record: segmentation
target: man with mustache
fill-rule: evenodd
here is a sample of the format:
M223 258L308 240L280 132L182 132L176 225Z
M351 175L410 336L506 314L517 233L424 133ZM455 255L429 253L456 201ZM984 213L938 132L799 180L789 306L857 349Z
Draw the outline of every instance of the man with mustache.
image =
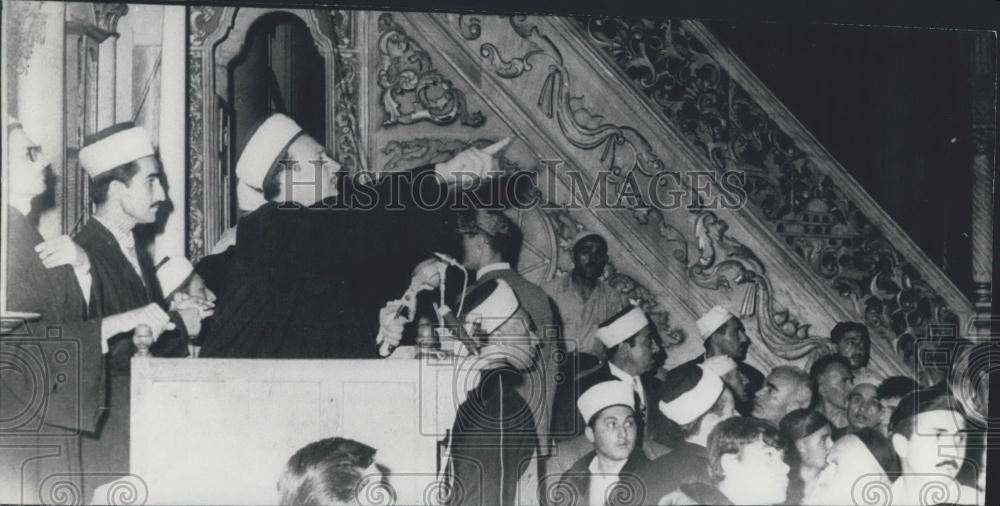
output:
M73 239L90 257L92 284L89 291L89 317L94 318L125 312L154 303L164 310L168 309L152 258L138 229L156 221L158 208L166 200L160 162L147 131L130 123L122 123L99 132L90 138L79 154L80 163L90 177L90 196L97 209L92 217ZM84 437L82 456L85 472L108 480L108 474L124 474L129 472L129 441L130 361L135 350L131 332L123 332L108 339L107 364L109 376L108 412L96 438ZM158 356L187 356L189 336L198 334L206 308L191 299L181 307L173 307L169 314L171 323L149 351ZM86 497L94 483L86 483Z
M860 322L838 322L831 331L831 341L837 353L849 361L852 373L857 382L868 382L876 385L886 377L884 373L869 367L871 343L869 331L865 325Z
M688 367L704 362L708 358L723 355L730 356L737 364L737 368L721 378L732 391L736 400L736 408L741 416L752 416L755 393L763 387L765 377L760 371L745 362L751 342L740 319L724 307L715 306L699 319L696 324L705 348L704 354L676 368L677 371L686 371ZM671 377L668 372L666 383L671 383Z
M980 492L968 486L961 485L956 479L966 452L966 422L963 409L957 399L943 385L909 394L900 403L890 420L892 445L900 460L902 474L892 485L892 505L897 506L928 506L932 504L950 504L971 505L981 503ZM931 488L935 493L926 493Z

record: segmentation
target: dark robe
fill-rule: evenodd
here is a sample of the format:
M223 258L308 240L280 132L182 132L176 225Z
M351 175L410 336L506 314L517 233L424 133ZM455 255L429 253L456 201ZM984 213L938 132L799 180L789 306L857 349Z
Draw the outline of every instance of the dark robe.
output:
M659 504L670 506L677 504L687 505L691 504L725 506L730 506L734 504L730 499L721 492L715 486L699 482L695 482L681 485L679 489L662 498Z
M591 451L576 462L561 478L555 489L545 491L546 499L559 499L552 501L556 504L568 506L581 506L597 504L604 504L603 498L595 500L589 497L591 473L589 467L596 455L595 451ZM609 506L616 505L635 505L654 504L659 497L650 495L647 486L642 483L637 471L648 465L649 461L637 446L619 473L621 490L613 490L610 494Z
M220 288L214 316L205 329L201 357L255 358L378 358L376 341L379 311L389 299L398 299L409 284L412 269L433 252L454 250L441 242L445 239L455 241L454 234L447 234L447 209L429 211L417 208L415 194L433 203L434 195L447 191L433 175L433 165L408 173L398 173L392 177L413 176L410 180L386 178L376 185L358 185L349 177L339 178L340 194L308 208L298 208L293 204L268 203L241 218L237 230L237 244L226 251L225 281L211 283Z
M527 403L517 392L517 385L523 380L521 373L505 368L483 371L483 377L459 408L452 430L450 448L451 453L450 470L454 480L453 493L446 502L451 506L462 505L504 506L515 503L518 479L530 465L533 456L538 447L534 421Z
M559 358L565 350L557 329L554 324L554 303L540 287L532 283L512 269L498 269L486 273L479 278L473 288L494 279L502 279L510 285L520 304L532 319L529 326L540 340L539 351L540 360L537 368L529 372L533 377L532 381L524 381L518 390L522 397L544 399L544 404L532 403L533 415L536 420L540 447L544 449L548 447L551 428L551 416L553 409L559 371ZM544 390L540 392L531 392L540 385Z
M101 319L84 320L86 305L72 268L68 266L46 269L33 248L44 240L28 219L15 208L9 206L7 247L8 263L6 286L7 305L10 310L39 313L41 318L15 329L12 334L0 337L0 421L0 503L32 503L57 501L52 486L66 479L79 488L81 431L94 431L104 404L104 371L100 340Z
M647 496L651 503L657 502L660 498L674 491L684 484L691 483L709 483L707 447L684 441L679 444L669 453L651 461L637 472L640 481L645 484Z
M748 381L746 388L748 396L744 401L736 397L735 404L736 409L741 416L752 416L754 397L757 391L761 389L764 384L765 376L758 370L752 366L744 362L737 362L737 367L739 371ZM671 383L671 376L675 374L685 374L682 368L692 367L705 361L705 355L703 354L698 357L676 367L669 372L666 379L666 383Z
M151 257L137 237L136 242L136 254L142 277L135 272L112 233L96 219L90 219L74 239L88 254L91 264L92 283L90 305L90 316L108 316L125 312L153 303L159 304L166 310ZM96 486L129 472L130 374L131 358L135 350L132 332L124 332L108 339L107 367L109 376L107 397L109 401L107 416L103 419L96 437L87 436L83 440L83 461L86 475L85 495L88 499ZM177 313L169 313L177 330L164 332L149 351L156 356L185 356L187 352L187 338L182 321Z

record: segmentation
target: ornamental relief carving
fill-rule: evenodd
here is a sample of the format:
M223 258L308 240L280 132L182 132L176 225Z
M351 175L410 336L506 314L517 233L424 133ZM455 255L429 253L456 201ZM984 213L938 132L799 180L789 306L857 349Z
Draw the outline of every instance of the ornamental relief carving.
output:
M916 338L928 336L928 324L958 323L954 312L921 277L919 271L886 240L881 231L816 167L814 162L786 135L740 85L732 80L704 47L678 20L602 18L577 18L578 27L624 72L634 87L642 92L719 171L739 169L746 173L749 209L768 223L802 259L841 296L857 302L868 325L895 338L898 351Z
M377 80L381 93L381 102L384 115L383 126L404 125L427 121L440 125L448 125L457 121L463 126L478 127L485 123L486 117L479 111L469 111L464 93L435 69L429 55L393 18L392 14L384 13L378 17L378 30L380 34L377 46L380 57Z

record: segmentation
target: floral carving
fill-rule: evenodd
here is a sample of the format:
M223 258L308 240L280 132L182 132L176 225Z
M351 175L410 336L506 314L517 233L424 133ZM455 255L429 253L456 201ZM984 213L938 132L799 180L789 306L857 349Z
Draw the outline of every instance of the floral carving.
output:
M188 116L189 138L189 158L190 168L188 172L188 202L192 203L188 208L188 257L196 261L206 253L206 246L204 242L204 212L200 204L204 201L204 178L203 165L204 161L203 150L204 143L203 120L203 108L202 81L204 77L203 73L201 51L192 48L188 54L188 91L189 103Z
M697 38L678 21L601 17L576 20L589 39L606 53L640 91L644 93L718 171L737 170L745 171L751 211L764 219L815 272L827 280L833 290L860 303L866 322L897 339L897 349L917 338L928 336L928 324L957 323L957 317L941 296L923 281L916 267L886 240L882 232L828 177L822 174L812 159L766 114L745 89L729 76Z
M801 324L792 317L787 309L776 308L772 289L761 261L749 248L726 234L728 225L711 211L698 211L695 215L695 230L700 256L688 269L689 278L699 286L712 290L732 291L734 285L749 284L741 311L744 318L754 316L758 324L760 337L767 348L776 355L787 360L795 360L818 350L826 352L827 339L810 338L808 324Z
M330 17L333 27L333 34L337 48L352 49L356 47L355 37L357 18L356 11L350 10L345 10L335 9L330 11Z
M118 20L128 12L128 8L127 4L121 3L94 3L93 5L98 27L108 32L116 32Z
M189 41L191 46L201 46L206 36L217 28L221 19L222 7L198 6L193 6L188 9L190 9L190 24Z
M426 120L439 125L448 125L457 121L466 126L477 127L485 124L485 116L480 112L468 112L465 95L433 67L429 54L395 21L390 13L380 15L378 22L379 33L378 50L381 57L378 74L378 84L382 88L381 101L386 116L382 125L411 124Z
M357 69L358 69L357 55L335 52L337 73L334 96L336 101L335 112L335 147L336 157L343 167L351 173L366 170L367 165L361 153L360 142L360 130L358 122L357 99L359 86Z
M383 171L393 171L427 164L447 161L463 150L473 146L483 148L493 143L496 139L477 139L470 141L466 139L452 138L417 138L410 140L393 140L386 143L381 152L389 157L383 167ZM506 173L512 173L519 168L502 154L499 154L499 169Z

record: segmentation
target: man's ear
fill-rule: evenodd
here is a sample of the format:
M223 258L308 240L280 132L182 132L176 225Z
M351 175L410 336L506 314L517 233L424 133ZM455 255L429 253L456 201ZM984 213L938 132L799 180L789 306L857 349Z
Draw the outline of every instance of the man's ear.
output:
M737 464L739 459L738 454L732 453L727 453L722 455L721 456L719 462L720 468L722 469L724 476L728 477L732 474L731 472Z
M127 189L127 185L125 183L118 180L113 180L109 183L108 190L108 194L109 200L114 200L123 192Z
M903 435L898 433L894 433L891 437L891 442L894 449L898 456L901 461L906 458L908 453L908 449L909 441Z
M595 441L594 432L592 428L588 425L585 429L585 435L587 439L591 444Z

